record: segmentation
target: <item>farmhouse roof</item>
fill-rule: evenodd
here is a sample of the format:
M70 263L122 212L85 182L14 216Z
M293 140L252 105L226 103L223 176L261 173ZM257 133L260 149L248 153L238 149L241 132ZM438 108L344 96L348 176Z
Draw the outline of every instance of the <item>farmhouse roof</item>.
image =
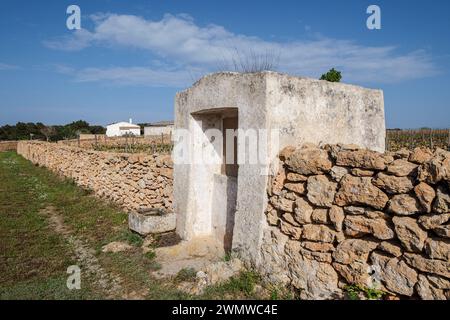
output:
M135 124L132 124L128 122L116 122L118 123L114 123L107 125L107 127L112 126L119 126L120 128L124 127L129 128L140 128L140 126Z
M172 121L158 121L160 122L156 122L148 124L149 127L158 126L170 126L174 125L174 122Z

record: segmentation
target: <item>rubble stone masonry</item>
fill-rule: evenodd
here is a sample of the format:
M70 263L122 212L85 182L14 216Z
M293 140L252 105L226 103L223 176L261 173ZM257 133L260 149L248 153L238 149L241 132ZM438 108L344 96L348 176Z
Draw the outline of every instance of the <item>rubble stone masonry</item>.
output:
M56 173L74 180L80 186L91 190L98 196L112 201L128 211L133 211L143 208L160 208L173 213L172 203L173 199L173 165L170 155L131 154L94 151L53 143L30 141L19 141L17 148L18 153L35 164L46 167Z
M268 225L263 235L260 270L270 280L292 286L299 290L303 299L330 299L343 297L346 286L351 284L377 288L398 297L428 299L450 299L450 152L439 149L435 151L417 148L413 151L402 150L395 153L380 153L362 149L352 145L328 145L320 147L308 144L298 148L288 147L281 152L279 157L281 164L278 174L271 179L268 189L268 203L266 213Z
M5 151L12 151L16 150L17 146L17 141L0 141L0 152Z

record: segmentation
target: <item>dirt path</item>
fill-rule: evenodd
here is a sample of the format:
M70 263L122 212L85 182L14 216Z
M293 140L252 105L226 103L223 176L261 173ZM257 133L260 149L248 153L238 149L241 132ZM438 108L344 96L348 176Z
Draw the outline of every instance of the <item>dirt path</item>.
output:
M122 285L124 281L119 275L108 272L102 267L95 255L95 251L83 240L75 236L71 230L64 224L63 220L54 207L50 206L40 212L48 218L48 219L52 228L59 234L63 236L66 241L74 248L75 257L81 270L81 274L86 276L93 280L94 285L110 299L143 299L144 296L135 292L127 293L124 289Z

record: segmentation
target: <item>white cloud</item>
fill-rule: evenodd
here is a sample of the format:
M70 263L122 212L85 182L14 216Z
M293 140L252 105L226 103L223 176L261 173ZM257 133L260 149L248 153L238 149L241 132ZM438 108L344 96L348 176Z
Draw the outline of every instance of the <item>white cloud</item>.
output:
M137 67L119 67L97 68L92 67L77 69L67 65L59 64L52 65L52 70L58 73L70 76L74 79L74 81L79 83L100 82L111 85L128 86L173 87L185 87L199 78L199 75L203 75L206 71L195 69L172 69L154 68L135 66Z
M115 67L106 69L90 68L76 72L77 81L106 81L111 80L117 83L177 86L184 86L189 79L185 76L192 69L202 73L223 69L225 64L235 58L237 51L246 57L253 55L262 57L268 53L279 56L278 70L292 74L315 77L333 67L343 71L344 82L361 82L380 83L395 82L425 77L436 74L437 70L428 53L420 50L400 54L395 46L364 46L353 41L320 37L308 40L299 40L291 42L283 42L269 41L256 37L233 33L218 25L198 26L190 16L184 15L175 16L168 14L158 21L154 21L131 15L97 14L91 17L95 25L92 31L82 30L67 38L49 41L45 43L49 48L67 50L80 50L88 46L99 45L130 47L149 51L172 68L162 69L158 67L146 68L142 67L122 68Z
M156 87L163 87L167 86L172 87L184 87L191 81L188 73L182 70L180 71L154 70L143 67L129 67L125 68L119 67L115 67L111 68L86 68L75 72L75 77L77 82L105 82L118 85L140 85Z
M18 66L4 63L0 63L0 71L5 70L12 70L19 69L19 67Z
M68 36L64 36L56 39L51 40L47 40L43 42L46 47L53 49L67 51L75 51L83 49L90 45L93 38L93 34L84 28L79 30L74 30L72 34Z

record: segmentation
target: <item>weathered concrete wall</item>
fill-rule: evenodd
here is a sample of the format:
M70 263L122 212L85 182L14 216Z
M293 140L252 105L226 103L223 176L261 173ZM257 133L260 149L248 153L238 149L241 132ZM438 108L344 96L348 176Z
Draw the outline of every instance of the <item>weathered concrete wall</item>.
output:
M17 141L0 141L0 152L5 151L15 151L17 148Z
M267 103L270 114L269 119L271 128L280 129L280 148L291 145L299 145L305 143L328 143L332 144L341 143L347 144L352 143L368 149L384 152L385 148L385 124L383 91L375 90L347 84L295 77L273 73L269 73L266 78L267 86Z
M239 127L243 129L267 128L267 124L265 100L266 84L264 73L252 74L221 73L207 76L198 81L193 87L177 94L175 104L175 129L187 129L193 136L191 155L193 164L195 155L201 153L208 144L208 138L202 134L204 130L215 125L211 117L208 122L202 112L206 112L209 118L213 113L228 112L232 109L238 109ZM177 231L183 239L191 239L197 236L213 235L212 217L212 207L214 174L220 174L220 165L188 164L175 164L174 169L174 209L177 214ZM257 260L262 232L262 226L260 222L264 220L264 207L267 200L265 192L267 184L267 176L261 175L261 165L244 164L239 166L239 175L237 183L238 192L233 235L233 248L237 251L241 251L247 260L252 261Z
M214 183L212 203L212 222L213 234L215 238L224 243L224 249L228 250L231 249L234 224L234 217L236 209L237 181L235 177L230 177L223 175L214 175Z
M238 253L251 264L257 264L260 258L259 251L263 236L264 207L267 202L266 188L269 165L283 146L306 141L317 143L358 143L364 147L374 150L384 151L385 132L383 94L380 90L371 90L349 85L296 77L270 72L248 74L232 73L219 73L206 76L201 79L190 88L177 94L175 104L175 129L186 129L196 137L192 142L191 158L202 152L209 144L207 137L202 137L202 133L205 129L202 119L207 114L224 112L229 109L237 109L239 129L246 130L275 129L280 131L280 145L271 144L270 138L263 142L267 143L266 161L257 164L239 163L237 183L237 199L233 238L233 250ZM217 172L217 167L191 164L175 164L174 170L175 210L178 214L177 231L183 239L187 239L212 233L211 217L212 213L213 177ZM246 156L251 153L248 142L245 142Z
M53 143L25 141L19 141L16 151L25 158L38 165L43 166L63 176L73 179L78 185L92 190L96 195L112 201L127 210L132 211L142 208L160 208L172 212L173 187L172 178L172 161L170 155L153 155L117 153L92 151Z
M426 149L383 154L361 149L353 145L326 145L320 148L308 144L298 148L288 147L280 153L281 169L269 184L268 192L269 202L266 210L267 220L258 268L269 281L290 285L300 290L303 299L330 299L342 297L346 285L355 284L370 287L380 283L379 288L393 295L425 299L450 299L450 152L439 149L433 153Z

